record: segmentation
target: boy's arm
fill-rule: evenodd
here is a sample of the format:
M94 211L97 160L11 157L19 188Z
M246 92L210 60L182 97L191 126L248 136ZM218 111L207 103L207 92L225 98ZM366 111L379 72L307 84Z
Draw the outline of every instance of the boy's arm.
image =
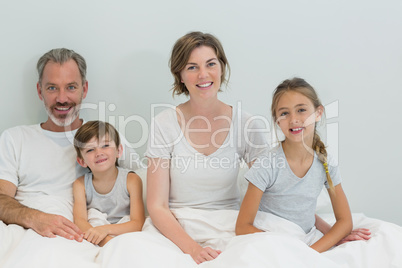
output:
M83 175L82 177L78 178L73 184L73 190L74 202L73 211L74 223L79 227L82 232L84 232L93 227L92 226L88 221L88 219L85 190L84 177Z
M261 190L251 183L249 182L247 191L242 202L237 220L235 229L236 235L240 235L253 233L258 232L264 232L253 225L259 206L263 193Z
M14 198L17 188L14 184L6 180L0 179L0 220L7 224L16 224L26 228L32 229L42 236L49 237L54 237L57 235L71 240L74 239L81 243L82 240L82 233L76 225L61 215L48 214L41 211L24 206Z

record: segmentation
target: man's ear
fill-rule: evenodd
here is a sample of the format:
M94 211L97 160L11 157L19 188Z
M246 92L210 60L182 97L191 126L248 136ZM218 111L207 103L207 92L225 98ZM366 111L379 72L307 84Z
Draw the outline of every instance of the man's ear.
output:
M123 146L121 143L118 148L118 154L117 158L120 158L122 156L123 152Z
M83 99L85 99L88 91L88 82L87 80L83 86Z
M41 93L41 86L39 82L37 82L37 93L41 101L43 101L43 99Z
M82 158L78 157L77 156L77 160L78 164L85 168L88 167L88 166Z

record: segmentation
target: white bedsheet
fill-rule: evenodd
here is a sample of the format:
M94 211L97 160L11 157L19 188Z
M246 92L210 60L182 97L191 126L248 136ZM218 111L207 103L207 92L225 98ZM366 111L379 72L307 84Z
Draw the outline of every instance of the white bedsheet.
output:
M365 227L372 230L372 238L368 241L358 241L346 243L321 254L311 249L306 243L314 243L322 234L315 230L306 235L299 226L275 216L262 213L258 215L255 224L271 231L263 233L239 236L234 236L234 229L237 211L205 211L190 209L179 209L173 211L178 220L189 234L199 243L204 246L209 246L223 251L214 261L201 263L198 267L307 267L360 267L364 268L393 267L402 267L402 228L396 225L382 221L368 218L362 214L353 214L354 228ZM180 249L156 230L148 218L143 232L133 233L120 236L113 240L101 250L97 260L104 267L126 267L129 263L136 267L197 267L189 255L183 254ZM325 220L332 222L333 216L323 215Z
M100 248L85 241L81 243L60 238L43 238L31 230L27 231L16 225L6 225L0 221L0 267L89 267L170 267L178 268L205 267L209 268L220 267L350 267L374 268L383 267L402 267L402 227L383 221L366 217L362 214L353 214L354 228L362 227L369 228L372 233L372 238L368 241L358 241L346 243L321 254L309 248L306 243L311 243L320 237L320 233L315 230L306 235L297 225L277 217L263 213L258 214L255 224L259 227L270 231L251 235L234 236L234 227L238 211L210 211L196 210L187 208L172 211L188 233L198 242L204 246L209 246L223 251L215 260L203 263L197 266L190 256L182 253L178 247L158 232L148 218L144 227L144 231L121 235L113 239L104 247ZM334 223L333 215L322 215L327 222Z

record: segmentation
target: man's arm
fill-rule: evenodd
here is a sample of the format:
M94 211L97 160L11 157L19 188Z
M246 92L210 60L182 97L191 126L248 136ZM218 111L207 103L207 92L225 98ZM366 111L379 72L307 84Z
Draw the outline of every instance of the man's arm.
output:
M74 239L80 242L82 241L82 233L78 227L70 221L62 216L58 215L44 213L38 210L27 207L18 202L14 197L18 188L12 183L8 181L0 179L0 220L7 224L16 224L26 228L32 229L42 236L49 237L54 237L58 235L71 240Z

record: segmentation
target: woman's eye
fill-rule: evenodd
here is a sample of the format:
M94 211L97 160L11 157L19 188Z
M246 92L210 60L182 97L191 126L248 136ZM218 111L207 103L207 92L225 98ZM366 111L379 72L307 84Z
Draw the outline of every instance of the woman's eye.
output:
M212 67L216 65L216 63L215 62L211 62L207 64L209 65L207 66Z
M195 66L191 66L186 69L188 70L195 70Z

